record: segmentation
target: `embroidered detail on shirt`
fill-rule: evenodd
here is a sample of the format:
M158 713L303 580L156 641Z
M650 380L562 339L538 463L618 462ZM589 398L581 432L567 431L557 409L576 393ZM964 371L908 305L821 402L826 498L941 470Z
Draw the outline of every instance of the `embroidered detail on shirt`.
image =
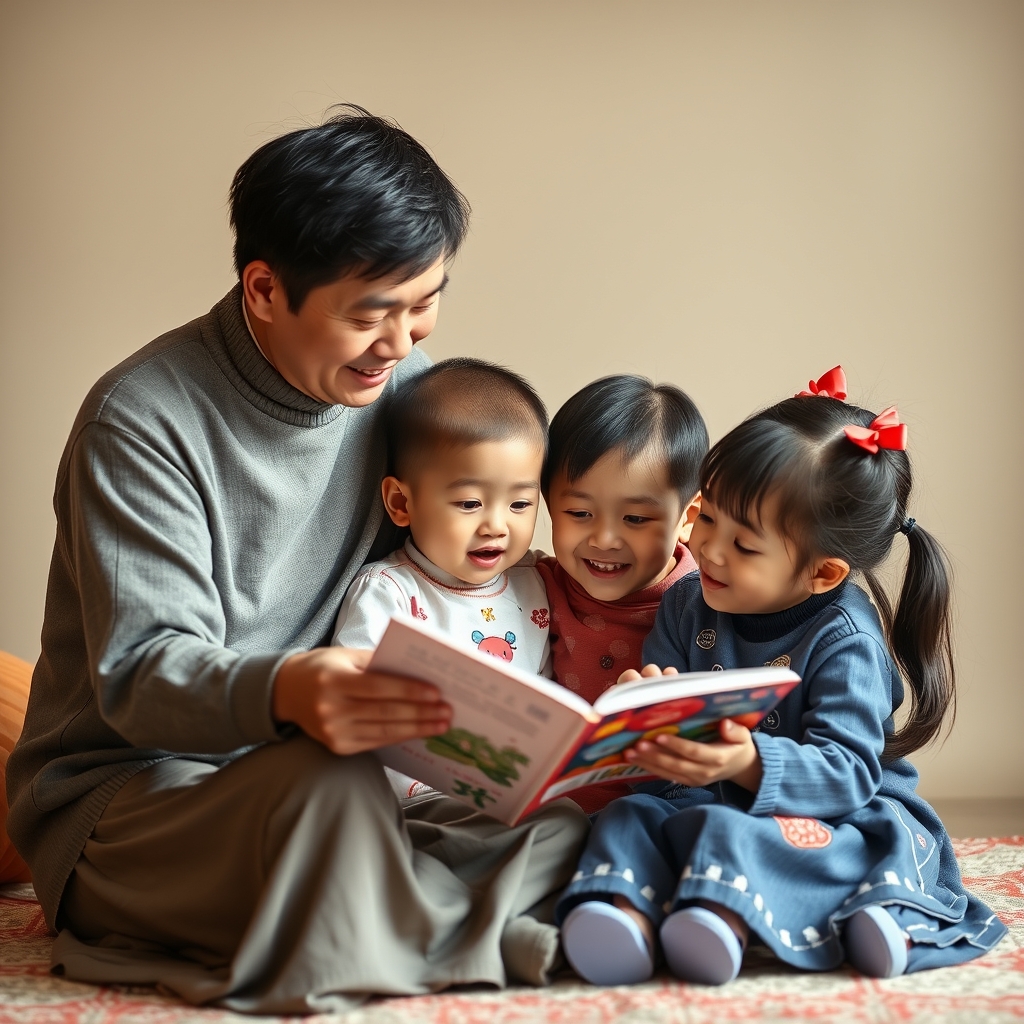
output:
M927 846L927 841L925 837L920 833L916 833L916 839L919 846L924 850Z
M565 673L560 680L561 684L570 689L574 690L578 690L580 683L579 677L573 673Z
M539 628L544 629L548 628L550 623L548 608L536 608L531 613L531 619Z
M496 616L495 615L492 607L486 607L480 609L483 617L486 622L490 622L495 621Z
M585 617L582 621L585 626L596 631L600 631L604 629L607 624L601 615L593 614Z
M567 651L571 653L576 645L576 639L572 636L567 635L563 638Z
M774 730L778 728L780 724L780 718L776 710L772 710L764 719L761 724L768 729Z
M482 632L476 630L471 633L471 639L476 643L479 650L507 662L511 662L514 656L516 637L512 631L505 632L504 638L494 636L486 638Z
M696 642L699 647L705 650L709 650L715 645L716 639L716 632L712 629L705 629L700 632L696 638Z
M773 660L764 662L765 666L788 668L791 663L790 655L782 655Z
M423 609L419 607L416 596L411 596L411 613L413 617L423 620L427 620L427 614Z
M820 849L828 846L832 840L832 832L817 820L812 818L773 816L779 826L784 840L792 846L799 849Z
M611 669L614 665L614 658L610 655L605 655L600 658L599 664L602 669Z

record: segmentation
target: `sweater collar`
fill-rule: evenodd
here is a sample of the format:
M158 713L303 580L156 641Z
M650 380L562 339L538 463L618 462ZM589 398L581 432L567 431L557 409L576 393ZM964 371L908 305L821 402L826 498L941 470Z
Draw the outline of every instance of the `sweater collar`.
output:
M774 613L759 615L747 615L737 614L732 616L736 633L743 639L750 642L767 642L777 640L813 619L817 614L837 600L844 591L847 584L845 579L840 585L824 593L812 595L804 601L790 608Z
M324 403L305 394L288 383L265 357L257 346L243 316L241 287L239 283L213 307L212 314L216 330L203 332L204 338L219 366L234 386L251 404L274 418L297 426L316 427L332 422L349 411L345 405Z

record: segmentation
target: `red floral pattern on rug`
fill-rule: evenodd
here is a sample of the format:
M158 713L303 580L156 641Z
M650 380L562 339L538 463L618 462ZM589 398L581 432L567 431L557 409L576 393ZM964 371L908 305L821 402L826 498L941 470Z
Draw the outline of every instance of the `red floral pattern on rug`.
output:
M765 955L749 952L738 980L719 989L685 985L661 973L648 984L599 990L566 975L548 989L475 990L412 998L376 1000L349 1014L304 1018L312 1024L519 1024L536 1021L570 1024L604 1024L624 1020L655 1024L693 1024L771 1021L859 1024L948 1024L965 1021L984 1024L1024 1019L1024 837L954 840L966 884L990 905L1010 929L1010 933L991 954L959 967L923 972L887 981L863 978L848 968L823 974L797 973ZM224 1010L194 1008L148 988L100 987L66 981L48 974L51 939L29 886L0 888L0 1024L239 1024L256 1021L273 1024L286 1018L248 1018Z

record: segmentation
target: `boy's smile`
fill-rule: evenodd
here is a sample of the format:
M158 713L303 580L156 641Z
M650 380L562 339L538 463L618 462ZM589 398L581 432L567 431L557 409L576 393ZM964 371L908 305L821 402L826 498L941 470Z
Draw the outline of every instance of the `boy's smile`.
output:
M675 489L669 485L666 468L655 457L640 456L625 464L618 449L605 454L580 478L570 483L563 472L553 476L547 497L551 514L553 547L560 565L590 594L599 600L614 601L660 581L675 568L674 551L680 537L685 510Z
M391 518L400 526L409 525L415 546L440 569L468 584L481 585L518 562L528 551L533 538L539 502L540 476L544 454L542 444L536 439L513 438L436 451L402 481L388 476L382 484L383 500Z

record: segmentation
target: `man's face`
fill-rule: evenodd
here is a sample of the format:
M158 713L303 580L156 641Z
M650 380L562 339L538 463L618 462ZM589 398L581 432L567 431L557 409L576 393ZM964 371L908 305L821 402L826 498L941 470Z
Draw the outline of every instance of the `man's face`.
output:
M265 278L256 307L247 297L253 329L267 358L287 381L302 392L322 402L357 407L370 404L379 397L394 367L410 353L412 346L428 335L436 323L440 294L446 280L443 257L438 259L430 268L409 280L399 281L397 276L371 279L350 275L311 290L297 313L291 313L283 284L270 272Z
M436 452L398 485L404 493L413 541L420 551L444 571L471 585L483 584L516 563L527 553L534 533L539 503L540 477L544 454L543 444L537 439L511 438L505 440L475 444L468 447Z

